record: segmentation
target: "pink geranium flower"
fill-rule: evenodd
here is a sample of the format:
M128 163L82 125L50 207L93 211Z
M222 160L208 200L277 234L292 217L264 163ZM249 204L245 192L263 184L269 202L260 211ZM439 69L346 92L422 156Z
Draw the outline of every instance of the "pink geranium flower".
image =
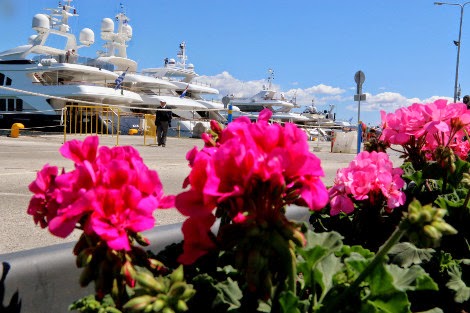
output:
M226 216L234 223L242 224L247 222L254 223L265 221L279 221L283 224L285 206L292 204L306 206L313 210L321 210L328 201L328 193L321 179L324 175L319 159L309 151L306 134L291 123L283 125L267 123L273 112L264 109L259 115L257 123L253 123L247 118L239 118L222 130L219 126L212 125L212 130L218 137L204 138L206 145L199 152L195 147L187 156L191 171L183 186L190 186L189 190L177 195L175 204L177 209L190 220L204 216L214 221L214 209ZM195 260L200 254L194 255L195 251L186 241L189 235L206 234L192 231L185 234L185 248L182 258L186 260ZM191 237L190 242L196 244L197 240Z
M157 173L147 168L137 150L132 147L98 147L98 136L87 137L84 141L73 140L66 143L60 149L61 153L75 162L75 170L59 175L57 168L46 166L38 175L37 179L30 185L30 189L34 194L27 212L32 215L36 223L40 223L41 227L49 227L50 232L57 236L66 237L76 228L83 229L86 234L99 236L112 250L131 250L129 239L134 234L152 228L155 223L153 215L153 211L158 208L174 207L174 196L164 196L162 186Z
M365 151L358 154L348 167L338 170L333 187L329 189L330 203L331 208L330 213L333 216L343 212L347 214L352 213L354 209L354 200L362 201L366 200L373 203L376 199L376 194L381 194L387 201L388 210L391 211L405 202L405 195L400 189L404 187L404 182L400 175L404 172L399 168L393 168L393 164L389 159L388 154L381 152L369 152Z
M392 113L381 112L382 124L383 131L380 139L391 145L402 145L408 158L419 168L419 162L430 160L435 160L435 156L433 152L439 147L450 147L461 159L466 159L468 152L466 148L466 144L461 144L467 136L470 124L470 111L464 103L448 103L447 100L440 99L432 103L424 104L415 103L408 107L401 108Z

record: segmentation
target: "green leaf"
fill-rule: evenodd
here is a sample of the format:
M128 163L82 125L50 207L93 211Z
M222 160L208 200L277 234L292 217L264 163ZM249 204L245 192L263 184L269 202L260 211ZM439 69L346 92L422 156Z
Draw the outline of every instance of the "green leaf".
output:
M341 249L342 245L341 237L337 232L315 233L308 230L306 237L307 239L307 243L306 247L296 249L301 257L298 261L297 268L298 272L303 274L303 283L301 287L305 285L312 287L314 283L319 284L323 295L331 288L333 276L341 267L340 261L333 253Z
M306 235L307 243L303 250L308 250L316 246L320 246L328 250L333 251L339 251L343 245L342 241L343 237L339 233L335 232L330 232L316 233L309 230Z
M382 297L375 299L368 300L367 304L363 305L360 312L369 313L369 312L386 313L410 313L410 304L407 297L405 293L401 292L397 292L390 295L386 297Z
M451 290L455 291L454 300L458 303L462 303L470 299L470 287L468 287L462 279L462 274L460 266L456 265L449 266L448 273L450 278L446 285Z
M409 267L413 264L420 264L425 261L429 261L432 257L432 253L436 251L430 248L422 249L418 248L411 243L407 242L402 242L404 243L399 243L393 246L388 253L391 257L392 262L399 265L403 267Z
M356 272L359 273L363 271L367 266L369 264L370 260L365 258L362 254L356 252L352 252L348 257L344 259L344 263L346 264L348 268L352 269Z
M380 296L387 295L395 293L399 290L394 284L394 279L391 273L385 268L383 262L382 264L377 265L366 280L369 281L370 285L371 296L375 297Z
M438 286L432 279L424 270L424 269L417 265L404 269L392 264L387 266L388 272L392 275L394 287L401 291L428 290L438 290Z
M279 300L281 307L281 312L284 313L300 313L300 311L297 306L298 304L298 299L296 295L291 291L287 291L289 292L284 292L280 294Z
M241 304L240 300L242 297L242 292L239 287L237 282L234 282L231 278L227 278L227 280L222 282L217 283L214 287L218 292L214 302L215 305L225 304L228 305L228 311L239 308Z

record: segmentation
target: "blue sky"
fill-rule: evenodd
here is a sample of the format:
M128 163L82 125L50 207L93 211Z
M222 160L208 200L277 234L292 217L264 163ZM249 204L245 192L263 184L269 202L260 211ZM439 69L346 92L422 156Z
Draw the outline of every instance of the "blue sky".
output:
M453 99L457 50L452 40L458 40L460 10L458 6L438 6L427 0L322 0L283 1L277 0L236 1L206 0L195 1L145 0L116 1L112 0L76 0L71 3L77 8L78 18L71 20L72 31L77 35L82 28L89 27L95 32L96 44L79 51L80 55L94 57L103 44L100 38L100 23L103 18L116 16L122 2L133 29L133 38L128 47L128 56L138 62L139 69L162 66L164 57L175 57L180 42L185 40L190 61L201 76L200 80L209 82L221 92L220 97L230 93L241 97L253 95L265 84L269 69L273 69L275 74L274 85L276 90L284 92L288 96L297 95L297 104L310 105L313 98L318 109L327 109L329 104L335 104L336 118L357 121L357 103L352 100L356 90L354 74L361 69L367 77L362 88L368 99L361 103L361 119L372 126L380 122L380 110L390 111L415 102L426 103L438 98ZM45 8L57 6L58 1L46 0L22 1L0 0L0 51L27 43L28 37L34 33L31 27L32 16ZM465 9L462 31L459 79L463 95L470 94L470 4Z

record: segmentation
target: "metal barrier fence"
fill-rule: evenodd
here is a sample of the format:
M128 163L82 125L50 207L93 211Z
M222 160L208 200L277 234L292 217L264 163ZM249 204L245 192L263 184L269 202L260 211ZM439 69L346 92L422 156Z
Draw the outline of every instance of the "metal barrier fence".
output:
M74 135L96 135L100 134L105 135L116 135L116 146L119 142L121 111L119 108L112 108L109 106L94 106L72 105L66 105L63 111L64 141L65 143L67 134Z

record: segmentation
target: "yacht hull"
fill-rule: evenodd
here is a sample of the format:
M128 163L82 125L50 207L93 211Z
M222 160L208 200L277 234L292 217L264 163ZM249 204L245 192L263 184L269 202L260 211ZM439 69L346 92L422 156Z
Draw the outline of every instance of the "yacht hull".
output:
M51 132L63 132L63 125L61 125L61 115L43 114L0 114L0 130L9 130L16 123L21 123L27 129L33 129L38 131Z

